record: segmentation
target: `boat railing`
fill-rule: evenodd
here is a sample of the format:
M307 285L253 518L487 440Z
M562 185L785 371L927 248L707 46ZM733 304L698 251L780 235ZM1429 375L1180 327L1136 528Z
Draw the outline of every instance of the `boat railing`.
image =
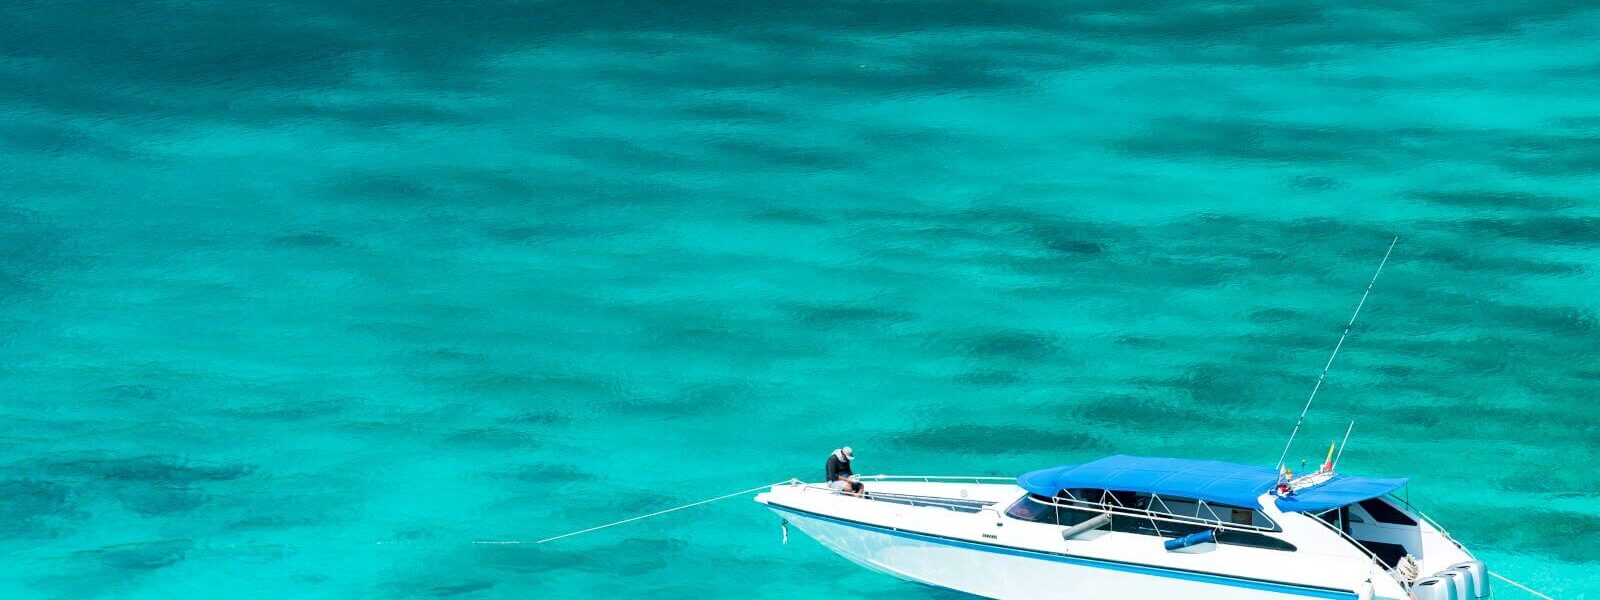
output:
M1408 499L1392 494L1386 496L1386 498L1403 505L1409 513L1433 527L1439 534L1464 551L1466 550L1465 546L1459 541L1454 538L1441 524L1409 502Z
M859 476L860 479L868 481L913 481L929 483L969 483L982 484L1011 483L1016 481L1016 477L980 476L935 476L913 475L873 475L869 476Z
M1269 517L1258 511L1272 525L1268 527L1228 522L1218 519L1211 519L1118 505L1054 498L1047 499L1039 496L1030 496L1034 501L1046 505L1089 513L1117 515L1187 525L1198 525L1218 529L1253 533L1281 531L1281 527Z
M962 499L875 492L870 491L860 499L866 500L920 507L933 507L966 513L977 513L987 511L998 513L991 505L996 504L991 501ZM845 492L820 484L801 484L802 491L822 493L833 495L845 495Z
M1358 540L1344 531L1341 527L1331 524L1319 517L1312 515L1307 515L1312 517L1311 520L1334 532L1359 550L1381 571L1389 575L1404 588L1409 589L1411 583L1405 580L1396 569L1392 568L1386 563L1374 552L1369 549Z
M1271 525L1267 527L1232 523L1218 519L1209 519L1122 506L1073 500L1045 499L1041 497L1033 497L1034 501L1066 509L1101 514L1119 515L1157 521L1253 533L1281 531L1281 527L1269 517L1258 511ZM918 506L935 506L963 512L994 512L998 519L1002 511L992 508L995 502L985 502L879 493L869 493L866 499ZM998 477L947 476L898 476L877 475L860 477L868 481L913 481L936 482L940 481L988 483L998 481L1014 481L1014 478ZM842 494L840 490L817 484L804 484L805 488L831 494Z

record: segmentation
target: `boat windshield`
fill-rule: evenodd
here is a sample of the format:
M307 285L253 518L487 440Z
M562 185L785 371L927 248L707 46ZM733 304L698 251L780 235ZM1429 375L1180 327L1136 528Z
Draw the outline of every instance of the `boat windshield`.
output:
M1029 494L1020 499L1006 511L1007 515L1019 520L1056 525L1072 526L1092 518L1098 513L1067 506L1037 495Z

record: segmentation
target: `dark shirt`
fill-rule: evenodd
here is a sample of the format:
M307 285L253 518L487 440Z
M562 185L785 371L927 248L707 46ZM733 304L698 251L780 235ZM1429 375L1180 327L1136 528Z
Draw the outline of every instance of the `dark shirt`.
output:
M846 460L840 460L839 455L836 453L829 455L826 465L826 481L831 482L854 475L850 466L850 461Z

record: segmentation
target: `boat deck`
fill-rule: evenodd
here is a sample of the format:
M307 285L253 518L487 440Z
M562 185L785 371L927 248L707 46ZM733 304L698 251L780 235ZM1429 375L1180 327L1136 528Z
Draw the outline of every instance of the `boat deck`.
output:
M991 501L973 500L932 496L886 493L873 493L869 492L866 498L870 500L902 504L913 506L926 506L939 507L958 512L969 513L976 513L996 503Z

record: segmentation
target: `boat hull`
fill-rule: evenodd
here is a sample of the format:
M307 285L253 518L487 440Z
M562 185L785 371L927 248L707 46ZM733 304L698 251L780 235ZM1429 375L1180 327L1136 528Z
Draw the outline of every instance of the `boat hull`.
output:
M1292 598L1323 598L1339 600L1358 600L1355 592L1298 586L1041 552L883 527L769 504L786 521L842 556L863 567L909 581L999 600L1032 600L1042 598L1118 598L1124 600L1165 600L1179 597L1188 600L1284 600Z

